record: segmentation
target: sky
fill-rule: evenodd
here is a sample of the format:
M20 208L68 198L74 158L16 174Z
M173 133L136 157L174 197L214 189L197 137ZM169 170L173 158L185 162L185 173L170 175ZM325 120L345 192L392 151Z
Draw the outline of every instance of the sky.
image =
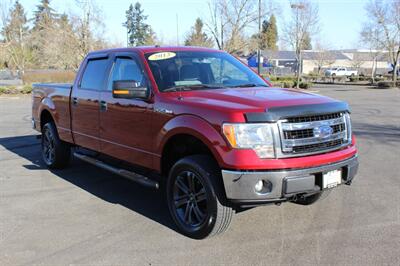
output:
M359 37L362 25L366 18L365 9L364 7L368 0L315 0L319 7L320 31L314 40L319 39L326 48L335 49L365 48L359 41ZM157 35L164 43L172 44L176 44L178 37L181 44L197 17L206 19L208 14L207 0L174 0L170 1L164 0L139 0L145 13L148 16L147 23L150 24ZM129 5L136 2L131 0L94 0L101 9L103 13L104 23L106 27L105 38L115 43L126 44L126 29L122 25L125 19L125 12ZM278 6L280 11L276 15L278 23L278 31L282 34L281 30L284 24L290 17L290 0L276 0L274 1ZM75 4L75 0L51 0L51 5L60 13L79 12ZM39 0L20 0L28 14L30 18ZM262 0L265 5L271 0ZM178 35L177 32L177 16L178 18ZM11 0L0 0L2 2ZM257 26L255 24L254 32Z

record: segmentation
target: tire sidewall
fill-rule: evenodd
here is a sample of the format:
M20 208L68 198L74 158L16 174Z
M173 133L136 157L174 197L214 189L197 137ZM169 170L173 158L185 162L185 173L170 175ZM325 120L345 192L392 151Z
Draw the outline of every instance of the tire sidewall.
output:
M172 168L169 174L167 182L166 191L167 201L169 210L172 217L174 221L180 232L189 237L197 239L201 239L209 235L212 231L215 225L217 216L217 200L218 200L211 181L210 178L215 178L198 164L197 162L188 158L183 158L176 163ZM198 228L194 231L190 230L185 226L182 223L180 219L177 215L174 204L173 194L174 184L177 176L184 171L190 171L196 174L200 180L204 187L206 191L207 203L207 217L204 223Z
M44 136L48 130L51 134L54 142L55 148L56 149L57 149L56 144L57 146L56 140L56 136L53 134L55 133L53 127L51 123L46 123L43 127L42 131L43 135L41 143L42 152L41 150L42 156L42 158L44 162L48 167L52 167L57 159L56 160L57 152L55 152L55 156L52 163L49 163L44 157L44 147L43 149L44 143Z
M54 142L54 150L55 148L54 158L52 162L51 163L47 162L48 161L44 159L43 149L44 141L44 136L42 136L41 148L42 157L43 161L48 168L53 169L61 169L65 167L69 162L70 158L70 147L66 144L62 142L59 138L56 128L53 122L48 122L43 126L42 131L42 135L43 135L47 132L45 131L50 131L52 138Z

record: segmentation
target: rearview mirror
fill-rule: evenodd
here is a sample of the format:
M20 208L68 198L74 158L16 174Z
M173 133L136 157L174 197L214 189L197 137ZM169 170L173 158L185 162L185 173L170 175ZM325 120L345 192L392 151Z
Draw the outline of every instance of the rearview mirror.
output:
M135 99L133 98L146 99L148 98L148 88L143 86L138 82L133 80L119 80L113 82L112 93L113 91L113 97L116 98Z

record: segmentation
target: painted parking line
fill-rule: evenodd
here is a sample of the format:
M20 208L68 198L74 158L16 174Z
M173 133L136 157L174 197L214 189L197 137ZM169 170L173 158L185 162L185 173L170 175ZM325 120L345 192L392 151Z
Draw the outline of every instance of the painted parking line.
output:
M5 99L14 100L18 100L21 98L18 96L0 96L0 99Z

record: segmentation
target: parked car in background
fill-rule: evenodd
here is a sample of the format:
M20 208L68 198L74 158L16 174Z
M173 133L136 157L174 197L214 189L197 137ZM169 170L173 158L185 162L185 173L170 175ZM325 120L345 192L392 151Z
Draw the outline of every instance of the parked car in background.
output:
M354 76L358 75L358 71L354 70L348 70L347 68L343 67L334 67L336 68L332 68L325 71L325 76L333 76L331 77L340 76L345 76L347 77Z
M77 74L74 84L35 84L33 92L32 123L34 128L42 133L42 155L44 163L50 168L63 168L68 164L71 153L77 158L154 189L164 190L170 213L179 231L190 237L199 239L225 232L235 211L266 204L279 204L287 201L305 205L311 204L336 187L343 184L350 185L358 169L357 151L351 129L350 112L347 103L326 97L292 89L273 88L244 64L225 52L212 49L188 47L159 47L155 46L105 50L90 53L84 60Z

